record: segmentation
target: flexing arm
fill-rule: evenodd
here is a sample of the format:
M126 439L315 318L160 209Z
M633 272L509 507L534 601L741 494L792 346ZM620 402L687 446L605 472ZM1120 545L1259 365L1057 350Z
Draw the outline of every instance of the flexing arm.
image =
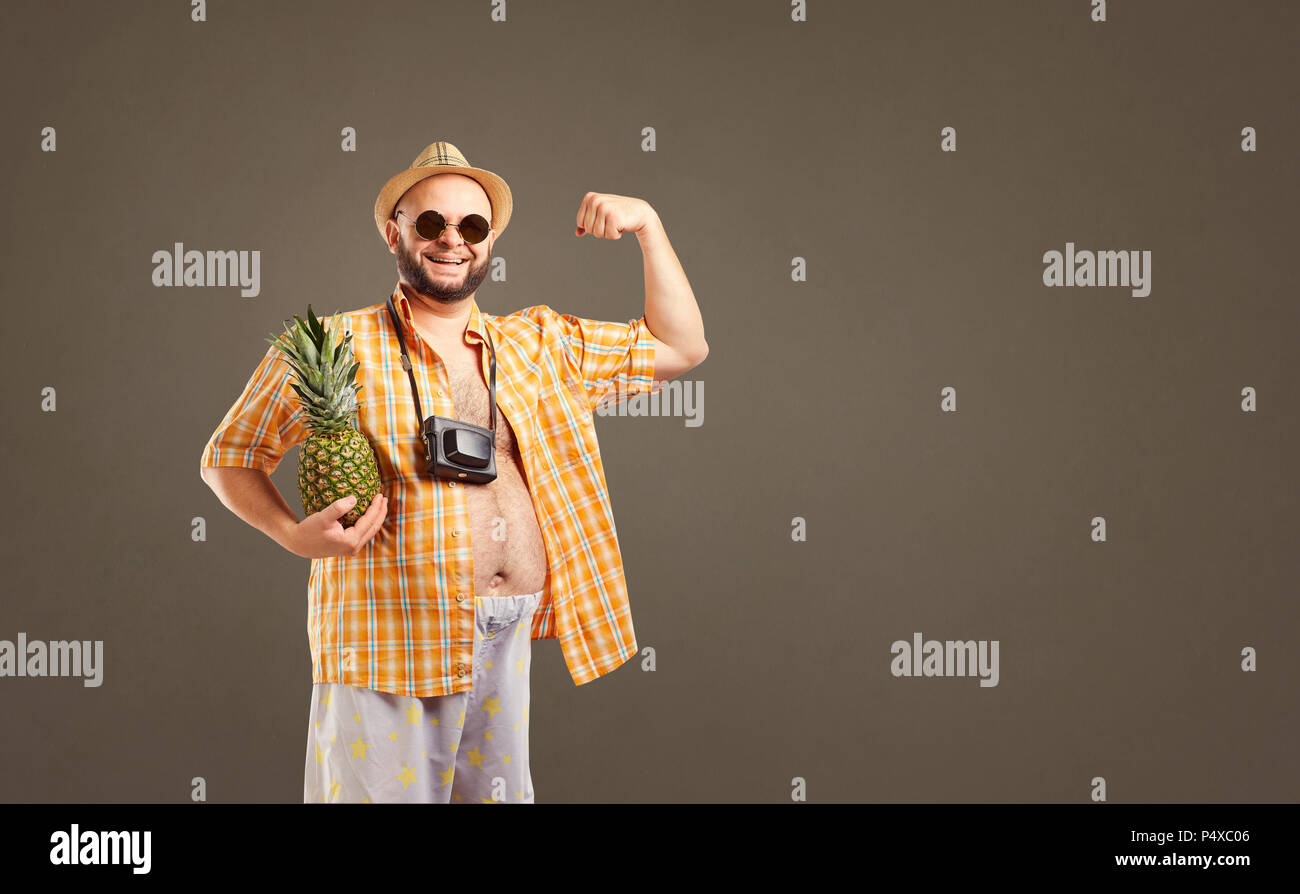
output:
M636 234L642 251L645 281L645 323L654 340L654 380L663 381L675 378L703 362L708 353L701 312L684 271L673 249L657 212L643 199L625 196L587 192L581 202L576 221L575 235L580 237L587 232L597 238L618 240L624 231Z

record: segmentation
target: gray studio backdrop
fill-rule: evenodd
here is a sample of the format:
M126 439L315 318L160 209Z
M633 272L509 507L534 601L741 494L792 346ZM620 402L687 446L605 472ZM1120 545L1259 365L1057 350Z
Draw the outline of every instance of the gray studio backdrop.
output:
M3 66L5 231L3 639L102 641L101 685L70 677L0 677L0 801L188 801L200 776L210 802L299 802L312 678L306 631L307 560L289 554L226 510L199 477L199 452L267 348L263 338L309 303L328 313L383 302L397 275L371 219L377 189L429 142L446 139L512 185L516 215L494 252L507 260L508 281L483 283L477 301L490 314L541 303L580 316L625 322L643 312L643 268L636 240L576 239L573 219L587 190L642 197L658 211L701 305L711 356L684 378L705 385L702 426L667 417L598 420L638 641L655 656L575 688L555 640L534 642L530 756L537 801L789 801L802 780L808 801L1293 801L1297 799L1296 339L1297 45L1300 5L1281 2L1111 2L1103 23L1087 1L870 3L790 2L210 2L200 23L185 2L7 4ZM261 251L260 290L154 287L152 255L179 242L192 249ZM894 642L997 641L997 686L973 676L896 676ZM1045 254L1134 252L1147 287L1045 285ZM272 477L296 511L296 448Z

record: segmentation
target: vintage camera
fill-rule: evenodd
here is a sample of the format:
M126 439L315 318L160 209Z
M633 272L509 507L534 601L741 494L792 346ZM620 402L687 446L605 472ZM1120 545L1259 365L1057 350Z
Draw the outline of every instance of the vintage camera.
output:
M421 433L425 444L426 470L435 477L478 484L490 482L496 478L494 426L492 430L465 422L434 415L424 419Z
M388 309L399 337L403 368L408 372L417 419L422 420L420 433L425 446L425 466L428 473L438 478L480 484L491 482L497 478L495 458L495 424L497 412L495 394L496 357L491 335L485 328L491 353L489 385L490 428L434 415L424 418L414 374L393 300L389 295Z

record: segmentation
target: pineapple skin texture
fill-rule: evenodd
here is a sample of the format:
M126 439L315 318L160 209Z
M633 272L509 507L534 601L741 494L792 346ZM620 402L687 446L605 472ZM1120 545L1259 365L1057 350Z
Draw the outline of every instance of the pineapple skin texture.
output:
M364 513L379 493L381 481L377 460L370 443L360 431L349 429L335 434L315 434L304 441L300 449L298 471L300 494L306 515L316 514L332 503L349 495L357 495L357 501L353 508L338 521L345 528L353 526Z

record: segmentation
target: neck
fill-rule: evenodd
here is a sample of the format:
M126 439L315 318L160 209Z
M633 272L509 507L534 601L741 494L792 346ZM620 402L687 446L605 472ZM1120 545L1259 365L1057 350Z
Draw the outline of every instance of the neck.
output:
M407 297L416 326L440 343L463 341L472 309L472 296L468 296L453 304L446 304L429 299L418 293L406 283L400 283L401 290Z

